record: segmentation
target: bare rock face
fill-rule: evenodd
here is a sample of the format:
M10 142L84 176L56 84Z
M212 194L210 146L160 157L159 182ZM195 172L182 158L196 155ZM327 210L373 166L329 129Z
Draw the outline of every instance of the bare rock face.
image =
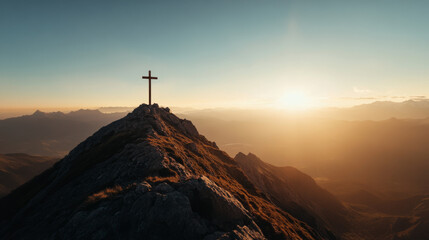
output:
M141 105L125 117L102 128L70 152L67 156L52 167L0 200L0 239L185 239L335 239L323 231L319 231L296 219L285 211L270 202L247 178L235 161L200 134L190 121L179 119L167 109L156 106Z
M257 229L258 229L254 222L252 221L249 213L237 199L228 192L217 185L206 177L204 175L198 179L189 180L183 187L182 189L186 191L194 204L194 209L201 212L201 215L209 216L216 223L223 226L225 228L233 229L238 222L239 225L252 224Z

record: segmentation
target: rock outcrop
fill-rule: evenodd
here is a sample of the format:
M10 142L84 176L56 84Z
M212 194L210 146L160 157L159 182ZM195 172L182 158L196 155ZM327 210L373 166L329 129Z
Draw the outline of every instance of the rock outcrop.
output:
M0 238L7 239L205 239L335 239L328 231L313 228L307 224L298 220L276 205L251 183L235 161L200 134L191 122L178 118L167 109L161 108L155 104L151 106L142 105L125 117L102 128L70 152L67 156L52 167L0 200Z

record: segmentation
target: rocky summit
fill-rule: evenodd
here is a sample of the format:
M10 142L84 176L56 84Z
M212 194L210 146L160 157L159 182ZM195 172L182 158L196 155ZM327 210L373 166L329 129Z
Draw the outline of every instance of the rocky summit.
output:
M0 239L219 239L336 239L329 231L316 229L292 216L285 210L275 205L268 196L252 184L236 162L213 143L201 135L190 121L178 118L167 108L161 108L155 105L141 105L125 117L102 128L75 148L65 157L52 167L15 190L0 200Z

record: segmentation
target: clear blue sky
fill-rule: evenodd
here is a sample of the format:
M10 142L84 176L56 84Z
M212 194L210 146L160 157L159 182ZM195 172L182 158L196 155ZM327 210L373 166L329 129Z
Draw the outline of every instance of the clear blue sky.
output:
M147 81L140 78L150 69L160 79L153 82L153 101L168 106L223 107L235 106L246 107L275 106L292 98L299 101L306 97L314 105L339 105L362 100L420 96L429 96L429 1L196 1L8 1L2 0L0 6L0 108L41 107L134 106L147 101Z

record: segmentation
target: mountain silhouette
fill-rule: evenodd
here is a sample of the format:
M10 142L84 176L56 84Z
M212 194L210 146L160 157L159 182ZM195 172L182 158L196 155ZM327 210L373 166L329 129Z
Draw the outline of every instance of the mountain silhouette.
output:
M384 101L376 101L371 103L358 105L352 107L346 108L330 108L322 109L318 112L326 117L346 120L377 120L375 121L386 120L391 118L408 119L414 119L429 118L429 99L413 99L400 102Z
M0 238L5 239L161 239L336 239L327 229L315 228L295 218L285 210L272 203L269 197L252 184L235 161L211 142L201 135L190 121L180 119L170 112L168 108L160 108L156 105L142 105L125 117L102 128L71 151L68 155L44 172L0 200Z
M82 110L65 113L59 112L47 113L37 110L32 115L28 115L0 120L0 153L24 153L32 155L36 155L62 157L68 153L71 149L101 127L126 115L126 113L112 113L108 114L95 110Z

